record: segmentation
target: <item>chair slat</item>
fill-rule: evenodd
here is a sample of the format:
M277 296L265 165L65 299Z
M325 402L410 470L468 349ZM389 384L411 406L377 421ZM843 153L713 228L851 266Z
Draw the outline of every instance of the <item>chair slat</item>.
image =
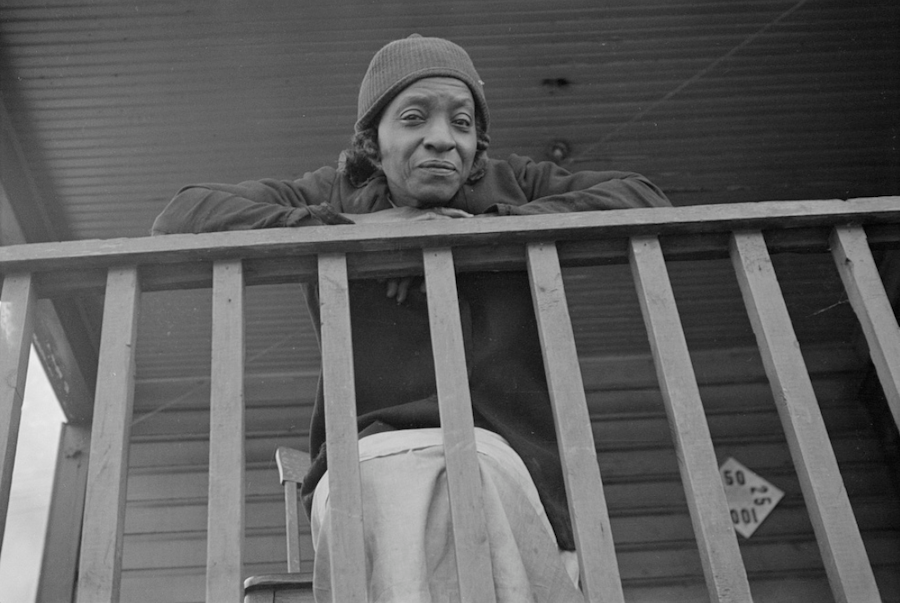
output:
M280 480L284 488L286 537L287 566L288 572L300 572L300 545L299 528L300 520L297 496L297 485L301 483L310 466L310 459L308 453L282 446L276 450L276 462L279 472Z
M329 479L329 509L331 528L332 589L334 600L350 603L365 603L367 597L362 504L360 477L353 360L346 258L344 254L320 254L318 265L318 276L321 324L323 381L328 451L329 475L340 475L342 479Z
M244 526L244 317L243 306L244 290L242 264L240 260L217 261L213 267L210 414L210 430L207 546L206 601L212 603L232 601L236 603L243 600L242 569Z
M21 415L34 323L35 294L30 274L8 275L3 281L2 296L0 300L0 471L0 547L3 543Z
M630 242L630 262L645 323L667 414L675 442L677 457L710 598L714 601L752 602L748 580L730 515L695 375L659 241L656 236L634 237Z
M286 482L284 486L285 512L287 569L288 572L300 572L300 555L299 512L297 496L297 482Z
M810 380L762 233L755 231L734 232L731 242L731 256L781 419L833 593L838 603L875 603L881 601L871 568Z
M298 450L283 446L280 446L276 451L276 463L279 473L279 479L283 485L287 482L302 483L311 465L310 457L308 452Z
M139 297L138 271L136 267L110 268L107 279L91 438L91 444L79 566L77 601L114 602L119 600L119 596L128 455L134 391L134 355Z
M496 600L488 540L484 537L486 526L482 497L481 478L477 456L471 403L457 293L456 280L451 249L424 249L423 254L432 345L439 402L455 549L462 603L488 603Z
M900 428L900 330L866 238L865 230L860 226L842 226L834 229L831 239L832 252L850 301L859 319L869 347L871 357L896 424Z
M534 243L527 246L527 261L533 299L562 462L565 482L581 570L581 586L588 603L607 602L621 603L624 598L614 545L579 364L560 268L556 246L552 243Z

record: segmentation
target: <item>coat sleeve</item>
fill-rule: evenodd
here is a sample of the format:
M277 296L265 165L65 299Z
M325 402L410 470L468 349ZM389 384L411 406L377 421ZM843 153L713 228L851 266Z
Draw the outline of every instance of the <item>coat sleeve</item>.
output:
M189 186L181 189L155 220L151 230L152 234L194 233L342 223L348 223L329 202L336 173L330 168L324 168L295 181L282 181L271 179L245 182L238 184L204 184Z
M634 173L611 171L600 172L592 171L570 172L550 162L536 163L528 158L511 156L508 162L514 173L517 183L529 201L520 205L497 203L496 212L501 215L524 215L648 207L665 207L672 205L661 190L643 176Z

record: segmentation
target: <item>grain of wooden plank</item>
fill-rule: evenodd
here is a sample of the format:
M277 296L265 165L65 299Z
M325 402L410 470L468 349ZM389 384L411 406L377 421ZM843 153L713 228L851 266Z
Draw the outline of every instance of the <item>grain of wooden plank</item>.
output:
M657 237L634 237L630 243L631 266L675 446L683 483L710 599L724 603L752 602L747 575L741 556L720 477L716 458L694 371L662 252Z
M871 252L867 243L865 230L859 226L839 226L834 229L831 240L835 261L850 301L859 319L869 347L871 357L896 424L900 427L900 330Z
M875 603L881 601L872 571L809 377L771 261L763 236L759 231L734 232L732 240L732 260L781 419L833 593L838 603Z
M440 411L455 550L462 603L488 603L496 600L483 505L480 470L477 457L470 395L452 252L449 248L423 250L423 255L433 356L436 360L435 372Z
M363 513L359 463L353 359L346 260L345 254L321 254L319 258L319 288L322 352L322 361L329 471L329 511L331 527L332 591L335 600L350 603L363 603L367 600L366 567L363 526Z
M133 405L134 357L137 318L140 292L137 267L122 267L109 270L105 297L97 381L91 437L91 446L80 557L77 600L94 603L119 601L122 544L130 431Z
M211 603L239 602L243 599L242 572L244 528L244 446L244 292L242 264L240 260L224 260L215 263L213 269L210 410L209 481L207 539L206 602Z
M16 451L34 323L35 294L30 273L7 276L3 281L2 296L0 296L0 471L0 545L2 545L6 522Z
M86 426L63 424L60 435L53 486L36 602L41 603L56 603L70 600L75 588L77 572L78 550L84 506L90 445L90 430Z
M582 378L555 245L551 243L532 243L527 246L528 269L548 384L555 421L564 477L581 569L581 587L589 603L608 602L621 603L624 598L605 497L592 435Z

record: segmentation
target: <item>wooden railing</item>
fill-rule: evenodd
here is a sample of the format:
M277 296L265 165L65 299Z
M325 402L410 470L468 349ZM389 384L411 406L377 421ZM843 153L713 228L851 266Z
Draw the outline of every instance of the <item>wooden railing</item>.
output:
M879 593L770 259L770 252L830 249L862 326L895 423L900 424L900 333L869 247L900 246L900 197L845 201L787 202L619 211L483 220L456 220L362 227L322 227L0 247L0 272L3 276L0 352L0 527L5 523L36 298L105 290L104 312L77 585L78 602L111 602L119 599L127 461L133 396L136 325L142 291L211 286L213 291L209 507L208 508L207 602L240 601L244 523L243 290L249 284L318 279L322 310L322 347L330 463L333 528L332 559L341 561L333 587L336 601L366 601L366 591L347 279L425 273L443 432L462 601L493 601L493 590L480 496L472 417L454 275L456 271L528 269L581 567L581 586L589 602L624 602L624 598L561 275L560 265L630 262L668 416L711 601L752 601L748 581L729 514L706 419L665 263L680 259L730 256L756 336L835 599L855 603L880 601Z

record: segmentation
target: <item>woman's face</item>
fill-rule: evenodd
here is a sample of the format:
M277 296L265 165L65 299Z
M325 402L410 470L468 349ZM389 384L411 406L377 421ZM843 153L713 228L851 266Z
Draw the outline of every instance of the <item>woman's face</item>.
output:
M385 109L378 126L378 138L381 168L385 173L393 200L396 205L424 208L446 205L469 177L477 148L474 100L466 84L454 78L435 77L418 80L398 94Z

